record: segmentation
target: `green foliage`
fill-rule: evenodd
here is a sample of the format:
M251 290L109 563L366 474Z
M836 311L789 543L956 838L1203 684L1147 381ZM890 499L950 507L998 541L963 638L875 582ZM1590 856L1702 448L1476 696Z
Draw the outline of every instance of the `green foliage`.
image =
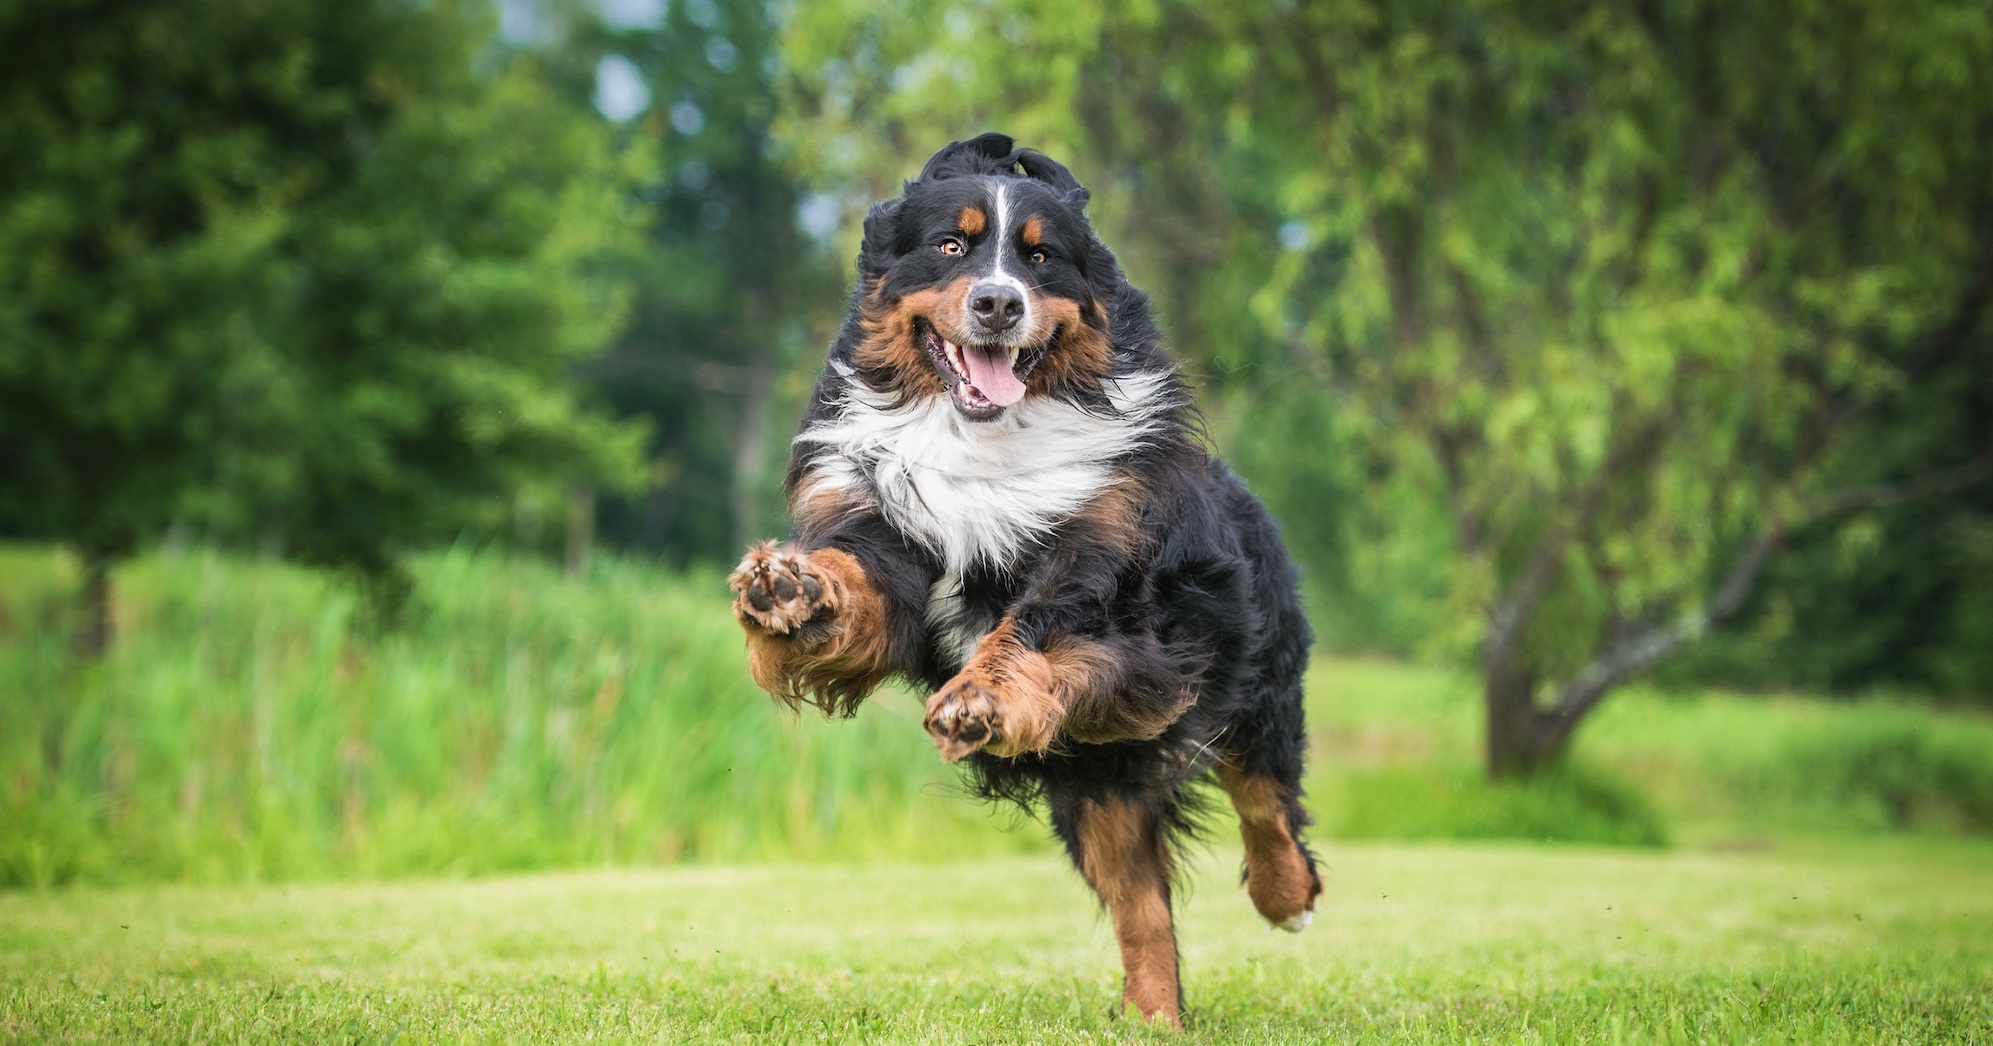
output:
M1310 728L1316 748L1306 786L1323 828L1332 835L1372 838L1551 838L1646 845L1664 839L1691 845L1807 834L1954 833L1984 835L1993 771L1993 718L1981 712L1941 709L1881 696L1835 701L1800 696L1746 697L1705 690L1666 692L1635 686L1600 711L1569 760L1535 781L1490 783L1475 778L1485 714L1473 679L1454 671L1386 662L1339 659L1318 663L1310 678Z
M1993 20L1981 4L1842 1L1793 10L1684 1L1653 6L1363 2L1265 11L1191 2L1065 6L1027 3L945 12L930 0L816 4L789 27L799 76L789 137L827 177L880 189L941 137L995 124L1070 161L1101 189L1097 219L1172 315L1175 345L1241 408L1254 397L1292 403L1301 377L1355 459L1313 506L1363 476L1342 532L1355 536L1411 491L1408 542L1447 532L1446 591L1424 645L1476 658L1516 701L1523 764L1550 756L1602 693L1695 639L1733 609L1759 569L1751 550L1827 510L1852 488L1962 464L1984 446L1989 367L1986 307L1993 282L1993 147L1982 130L1993 106ZM1538 717L1527 702L1545 682L1558 710ZM1358 605L1381 598L1382 586L1351 593ZM1416 570L1395 587L1422 591Z
M1840 721L1818 735L1792 744L1788 756L1791 778L1808 782L1808 790L1828 797L1894 829L1928 828L1993 832L1993 754L1985 747L1985 738L1942 732L1904 715L1877 721L1873 718Z
M767 133L777 105L774 9L758 0L719 0L701 4L665 4L621 18L606 7L556 3L534 5L554 38L527 52L578 105L616 84L627 93L610 106L618 139L657 155L661 162L635 189L647 206L642 249L620 258L612 271L631 288L630 317L603 354L587 362L582 372L612 408L649 425L651 470L644 490L604 499L598 527L609 542L671 559L734 563L746 543L782 532L780 484L787 443L815 375L849 275L798 227L801 188Z
M0 81L0 363L0 532L59 538L97 555L123 555L179 519L219 538L274 537L304 557L382 569L395 543L448 537L467 524L496 525L510 509L509 495L590 478L617 485L633 478L640 434L581 407L566 370L613 334L620 309L613 288L582 269L623 241L632 169L611 150L606 135L521 71L494 66L486 49L490 12L480 3L270 3L263 0L82 4L19 0L0 6L0 35L36 44L11 51Z
M675 576L628 562L598 561L585 581L566 581L546 565L462 550L416 558L417 598L401 628L382 636L355 627L353 594L323 575L198 552L145 557L120 573L122 644L101 663L79 667L65 658L65 596L75 564L11 550L0 565L0 751L0 885L131 879L292 879L339 875L458 874L581 864L800 857L935 857L1043 847L1042 832L996 833L990 811L959 799L904 695L880 694L853 723L785 716L749 681L719 575Z
M1759 689L1799 689L1851 693L1877 688L1912 689L1960 703L1993 704L1993 536L1993 518L1982 491L1896 508L1869 518L1814 528L1799 537L1733 630L1717 635L1663 674L1683 686L1714 679Z
M1304 385L1206 399L1216 440L1226 448L1230 461L1280 521L1283 538L1304 569L1303 579L1311 625L1330 648L1429 657L1443 655L1448 633L1444 610L1453 540L1442 509L1422 486L1402 475L1381 474L1351 416Z
M0 553L0 884L463 874L576 865L808 858L922 859L1046 849L1047 833L966 798L922 731L909 695L881 693L851 722L788 717L748 680L719 577L600 558L573 580L538 562L463 549L415 558L416 594L400 628L384 634L357 620L355 592L324 575L197 550L145 556L120 570L117 613L125 641L98 664L74 664L66 654L75 558L17 546ZM1633 691L1605 711L1566 771L1529 784L1488 785L1472 778L1481 722L1471 681L1448 671L1382 662L1323 661L1310 679L1311 801L1326 837L1554 839L1640 845L1750 833L1988 832L1993 720L1881 700L1846 704Z

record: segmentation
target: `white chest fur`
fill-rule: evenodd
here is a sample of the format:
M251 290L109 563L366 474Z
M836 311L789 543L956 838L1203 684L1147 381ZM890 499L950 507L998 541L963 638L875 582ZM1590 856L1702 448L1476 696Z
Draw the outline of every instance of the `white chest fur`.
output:
M878 508L895 526L919 539L941 558L945 574L957 576L974 564L1009 570L1025 552L1040 544L1061 520L1085 505L1111 480L1115 460L1140 446L1156 428L1164 403L1165 375L1146 373L1108 383L1112 412L1091 413L1061 400L1031 395L996 419L982 423L963 418L943 395L899 405L853 381L840 415L806 429L797 442L819 444L826 452L810 477L811 489L832 490Z
M935 581L930 588L925 617L928 634L937 662L952 670L962 668L978 643L992 626L993 622L967 620L962 596L962 576L958 573L948 573Z

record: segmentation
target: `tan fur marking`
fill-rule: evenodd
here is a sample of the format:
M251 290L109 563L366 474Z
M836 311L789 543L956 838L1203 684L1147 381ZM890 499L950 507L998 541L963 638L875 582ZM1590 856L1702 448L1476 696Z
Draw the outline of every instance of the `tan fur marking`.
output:
M1035 215L1028 219L1022 227L1021 232L1022 241L1025 245L1035 247L1043 242L1043 224L1041 218Z
M819 488L815 474L805 474L790 493L788 509L798 534L807 541L811 535L821 533L830 523L849 514L864 511L864 504L840 490Z
M1124 700L1122 689L1127 670L1121 655L1098 641L1066 633L1049 637L1043 645L1043 654L1052 665L1058 697L1065 712L1059 732L1064 739L1091 744L1151 739L1159 735L1194 702L1195 695L1187 690L1173 707L1149 708ZM1098 541L1140 556L1151 540L1142 525L1149 505L1142 485L1124 480L1111 484L1065 523L1062 529L1088 541Z
M1077 702L1092 697L1110 698L1122 675L1122 669L1108 647L1094 640L1072 634L1060 634L1047 639L1042 656L1048 664L1054 681L1054 692L1064 711L1069 713Z
M1257 911L1271 923L1278 925L1312 910L1322 887L1301 854L1287 818L1280 784L1270 778L1247 775L1223 762L1215 770L1239 815L1246 854L1246 888Z
M958 228L965 234L969 236L980 235L987 226L987 214L981 209L972 205L965 206L958 216Z
M1175 941L1167 891L1168 862L1157 827L1141 809L1123 800L1113 798L1104 803L1083 802L1078 825L1082 873L1109 910L1124 964L1124 1003L1133 1003L1144 1018L1179 1027L1179 996Z
M792 707L810 703L827 714L848 714L887 676L885 603L855 558L839 549L823 548L806 552L767 541L751 551L731 580L739 594L734 607L746 635L749 670L759 686ZM745 590L756 571L777 562L796 565L822 584L823 595L801 623L784 620L779 605L772 613L755 610Z
M1063 388L1093 390L1111 373L1111 344L1105 332L1106 323L1105 312L1096 301L1092 310L1100 325L1089 324L1080 304L1069 299L1033 294L1032 300L1033 326L1030 333L1032 341L1043 341L1058 333L1061 339L1034 369L1029 383L1047 391Z
M925 318L945 337L959 344L964 340L959 333L967 327L963 309L969 280L965 277L945 286L910 292L889 305L879 301L879 288L875 286L859 305L861 328L866 335L854 351L854 362L861 370L888 373L899 387L911 393L933 395L943 393L947 388L916 339L914 319Z
M1066 711L1056 668L1046 655L1025 647L1017 638L1014 620L1007 618L983 638L961 671L927 701L925 722L944 758L954 762L981 748L1004 758L1044 750L1050 746Z
M1071 638L1048 643L1048 658L1057 649L1056 663L1065 697L1065 714L1061 726L1061 737L1078 743L1091 744L1150 740L1161 734L1194 703L1195 693L1186 690L1172 706L1153 710L1138 708L1117 693L1125 669L1102 645L1085 639Z
M927 319L942 337L959 345L975 342L964 307L971 278L965 277L944 286L909 292L888 305L880 300L881 283L875 281L859 304L859 317L864 336L854 353L854 363L863 371L886 375L892 386L917 395L937 395L946 392L946 385L915 336L915 318ZM1059 340L1025 378L1026 387L1038 392L1095 391L1111 371L1111 351L1105 307L1096 300L1084 306L1071 300L1030 293L1032 324L1024 334L1026 344L1042 344L1058 334Z
M1047 638L1039 652L1018 642L1014 620L1008 617L982 639L961 671L927 700L924 723L945 758L954 762L981 748L1004 758L1046 751L1061 740L1094 744L1155 738L1180 717L1196 696L1187 690L1175 706L1159 709L1142 708L1121 698L1127 667L1112 647L1087 637L1061 633ZM1139 528L1140 502L1134 494L1114 487L1105 498L1094 525ZM1140 539L1110 532L1110 539L1132 543Z
M1071 517L1073 527L1084 531L1089 538L1106 542L1133 555L1139 555L1148 545L1148 537L1142 526L1149 505L1143 484L1123 473Z

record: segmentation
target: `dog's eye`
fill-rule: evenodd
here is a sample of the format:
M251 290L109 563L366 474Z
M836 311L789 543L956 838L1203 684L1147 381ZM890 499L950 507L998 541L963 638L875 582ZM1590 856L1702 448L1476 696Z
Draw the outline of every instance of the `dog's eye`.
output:
M1033 251L1028 259L1034 264L1045 264L1050 260L1050 256L1048 252L1042 248Z
M965 247L961 241L953 238L945 238L938 245L939 251L945 255L960 255L964 253Z

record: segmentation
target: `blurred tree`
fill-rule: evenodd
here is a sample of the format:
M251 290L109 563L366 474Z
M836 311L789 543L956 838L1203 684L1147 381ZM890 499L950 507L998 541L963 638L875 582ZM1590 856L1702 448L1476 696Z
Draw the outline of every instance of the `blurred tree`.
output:
M825 338L844 293L824 250L798 227L801 193L769 138L779 68L771 6L763 0L543 0L511 0L510 11L539 30L520 40L571 98L592 101L626 140L646 144L664 159L660 171L638 190L650 208L644 251L628 257L617 271L634 289L631 319L605 354L585 364L584 373L618 411L651 423L653 471L648 491L634 499L607 499L599 523L607 540L677 559L733 560L748 543L780 529L780 468L795 413L781 407L804 396L822 360L811 346Z
M618 324L618 296L583 266L614 248L633 219L627 187L638 172L616 156L598 123L491 58L489 7L477 2L364 2L0 0L0 323L0 532L70 542L87 562L82 649L100 651L108 635L108 565L178 519L218 537L256 537L306 560L353 566L393 590L396 542L449 536L468 523L495 524L522 490L556 499L571 481L630 482L643 434L584 409L566 377L571 361L598 350Z
M1993 470L1993 426L1982 409L1993 374L1993 12L1980 3L1841 1L1804 5L1351 2L1251 8L1195 3L1007 4L968 9L922 0L883 5L845 1L802 8L788 36L797 114L786 133L833 176L877 194L936 142L996 125L1095 174L1103 223L1162 294L1183 351L1214 374L1218 400L1266 385L1257 372L1314 374L1358 467L1325 476L1345 485L1369 477L1440 510L1450 533L1446 646L1477 658L1485 684L1490 773L1525 773L1562 755L1577 724L1615 687L1681 651L1743 605L1772 556L1795 536L1981 481Z

